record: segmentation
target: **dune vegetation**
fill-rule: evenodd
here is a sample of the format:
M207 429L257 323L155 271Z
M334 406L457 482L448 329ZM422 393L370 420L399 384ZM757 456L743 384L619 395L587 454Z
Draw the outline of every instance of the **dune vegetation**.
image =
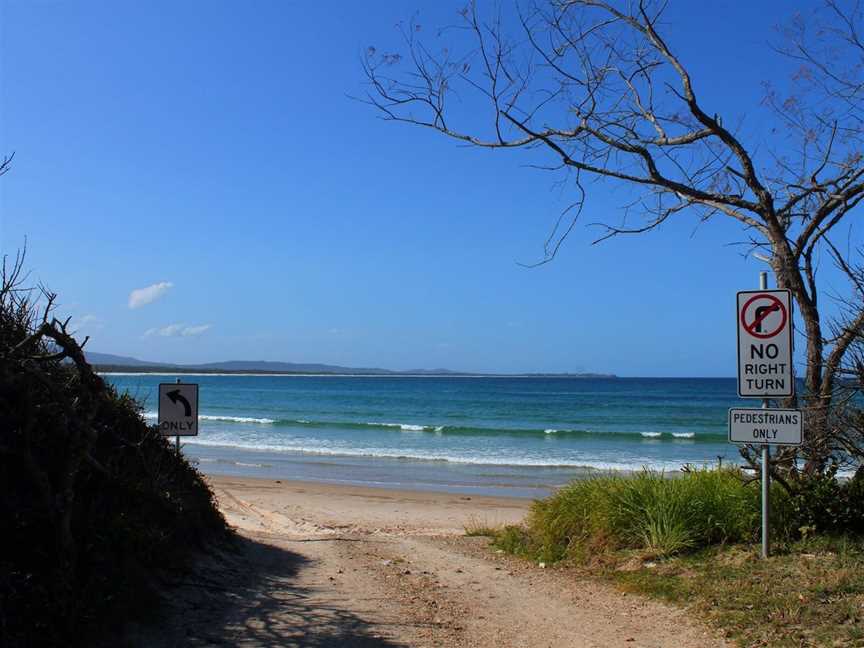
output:
M80 345L63 321L53 319L53 294L24 286L23 257L4 265L0 293L0 581L0 646L31 646L112 645L130 619L144 619L157 607L161 573L186 566L199 548L228 537L224 519L216 507L211 490L198 473L153 427L146 424L135 401L106 384L86 362Z
M717 545L757 542L760 530L760 493L758 485L737 468L689 470L671 478L661 472L646 470L631 476L609 475L573 482L547 498L535 502L524 526L506 528L497 534L499 544L512 552L550 562L566 559L580 561L607 550L634 549L659 557L691 552ZM775 541L782 545L814 534L857 535L864 533L864 475L859 473L855 479L840 481L831 473L802 483L793 495L776 483L772 487L772 533Z

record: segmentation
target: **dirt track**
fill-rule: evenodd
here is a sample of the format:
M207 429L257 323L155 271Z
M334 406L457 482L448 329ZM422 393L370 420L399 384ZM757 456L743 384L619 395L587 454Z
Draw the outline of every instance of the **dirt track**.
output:
M203 559L196 572L177 580L170 624L142 639L150 646L301 646L308 647L373 646L536 647L545 646L706 647L726 645L715 634L688 618L684 612L591 582L573 580L566 571L544 569L490 551L484 538L466 538L461 527L472 516L493 522L510 522L522 516L526 501L401 493L223 478L212 480L222 509L244 539L240 551Z

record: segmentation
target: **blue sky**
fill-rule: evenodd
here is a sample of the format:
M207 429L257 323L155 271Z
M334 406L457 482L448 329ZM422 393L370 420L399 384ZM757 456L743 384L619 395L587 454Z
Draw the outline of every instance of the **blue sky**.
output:
M0 181L0 242L5 255L27 241L32 276L60 294L60 314L70 315L92 350L162 361L199 362L233 359L265 359L405 369L423 367L497 371L594 371L643 376L734 376L735 367L734 291L756 287L760 264L724 244L741 238L735 225L719 220L698 228L686 213L657 232L590 246L592 231L581 224L553 263L531 270L516 264L541 258L543 241L567 200L548 173L526 168L520 153L468 149L423 130L380 121L373 111L346 96L362 92L361 54L370 44L386 50L397 45L396 23L417 12L422 25L454 23L459 2L290 3L277 1L125 2L1 0L0 152L16 152L14 169ZM746 128L756 144L770 118L758 109L763 79L788 79L789 66L767 48L774 24L808 2L673 3L666 18L668 39L689 65L707 106L732 118L747 114ZM591 191L583 224L618 212L624 200L601 184Z

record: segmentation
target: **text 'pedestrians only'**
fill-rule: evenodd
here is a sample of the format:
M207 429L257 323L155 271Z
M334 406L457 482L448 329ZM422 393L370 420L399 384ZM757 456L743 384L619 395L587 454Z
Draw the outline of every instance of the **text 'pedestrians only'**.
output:
M760 445L789 445L796 446L802 444L803 424L803 417L800 410L784 409L761 409L733 408L729 411L729 439L730 443Z

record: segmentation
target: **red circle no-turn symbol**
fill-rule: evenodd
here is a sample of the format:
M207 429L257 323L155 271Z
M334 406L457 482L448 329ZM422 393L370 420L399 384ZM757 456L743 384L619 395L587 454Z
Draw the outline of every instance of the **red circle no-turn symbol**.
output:
M765 339L774 337L782 331L786 325L788 318L787 310L784 304L776 296L769 294L756 294L747 301L741 310L740 317L741 323L747 332L756 338ZM779 314L779 317L772 317L773 314Z

